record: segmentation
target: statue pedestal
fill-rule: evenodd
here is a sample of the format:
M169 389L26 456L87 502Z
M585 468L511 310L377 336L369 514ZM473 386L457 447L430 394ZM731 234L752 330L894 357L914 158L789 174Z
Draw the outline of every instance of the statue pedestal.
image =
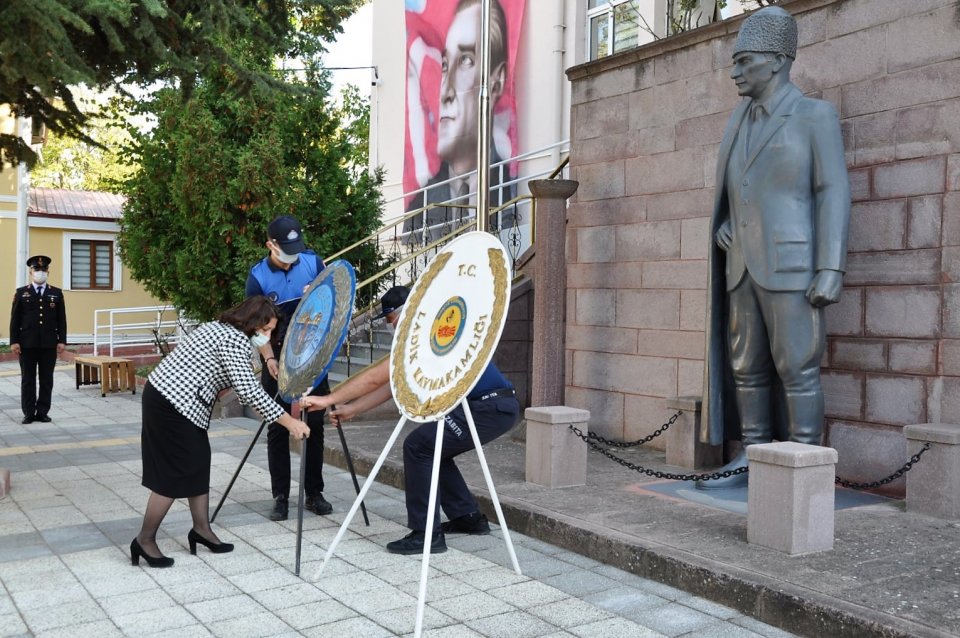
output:
M907 511L949 520L960 519L960 492L957 488L960 483L960 425L940 423L908 425L903 429L907 442L907 453L911 456L919 451L926 442L932 443L930 448L906 475L906 503Z
M526 481L551 488L585 485L588 446L568 428L571 424L587 435L590 411L563 406L527 408L525 412L526 424Z
M666 460L668 464L693 469L699 469L723 465L723 445L714 446L700 442L701 414L702 398L694 396L681 396L666 399L666 408L684 411L677 420L666 432Z
M748 511L748 542L778 550L793 555L832 550L834 537L834 492L835 466L839 456L835 449L792 442L749 445L746 449L749 462Z

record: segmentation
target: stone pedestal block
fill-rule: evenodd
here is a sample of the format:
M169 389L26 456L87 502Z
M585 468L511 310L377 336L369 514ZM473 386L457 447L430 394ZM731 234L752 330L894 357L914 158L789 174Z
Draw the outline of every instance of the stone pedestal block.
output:
M749 466L748 506L748 542L778 550L793 555L817 552L833 549L834 525L835 466L839 456L835 449L792 442L749 445L746 449Z
M0 499L4 498L9 492L11 488L11 478L10 471L6 469L0 469Z
M919 451L927 441L932 445L906 475L906 506L908 511L949 520L960 519L960 491L957 487L960 483L960 425L940 423L936 424L919 424L905 426L903 431L907 441L907 452L911 456Z
M568 428L572 425L587 434L590 411L562 406L527 408L525 414L527 431L526 438L526 481L551 488L585 485L588 446Z
M694 469L698 469L722 465L723 446L714 446L700 442L701 414L702 398L693 396L672 397L666 400L666 408L684 411L666 432L666 460L668 464Z

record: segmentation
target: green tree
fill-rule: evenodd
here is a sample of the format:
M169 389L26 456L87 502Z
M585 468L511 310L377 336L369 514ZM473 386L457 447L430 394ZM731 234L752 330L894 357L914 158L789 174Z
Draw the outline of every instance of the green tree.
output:
M135 174L136 167L124 151L132 141L126 125L130 114L114 105L107 107L109 117L95 117L89 120L86 128L87 134L95 143L54 133L48 134L37 162L30 171L31 186L122 193L125 182Z
M136 152L142 169L130 183L119 240L122 258L137 279L156 297L169 300L196 318L206 320L242 299L245 277L250 266L265 255L266 225L278 214L293 214L301 220L308 245L323 256L374 231L379 223L381 174L355 170L358 131L340 127L338 110L325 93L326 83L314 76L312 84L322 90L300 85L293 90L276 90L267 84L254 86L242 97L226 90L232 78L228 74L199 82L186 102L177 90L162 90L145 107L156 115L157 127L146 133L134 133ZM373 274L379 263L375 247L367 245L346 256L361 276Z
M34 118L53 132L95 143L83 130L89 116L77 105L73 86L84 85L95 89L120 88L132 83L146 86L156 82L179 86L187 96L197 79L228 71L232 90L242 93L255 85L282 85L254 59L236 54L232 44L239 40L259 42L270 55L310 58L341 29L341 22L366 0L7 0L0 4L0 104L10 104L15 115ZM33 163L36 158L30 147L15 135L0 132L0 161Z

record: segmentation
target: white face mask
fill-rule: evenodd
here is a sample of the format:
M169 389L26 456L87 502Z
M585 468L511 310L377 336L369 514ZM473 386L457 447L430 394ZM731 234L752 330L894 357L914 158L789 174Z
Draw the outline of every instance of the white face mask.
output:
M394 324L389 322L385 325L387 331L391 336L392 337L394 336L396 332L396 328Z
M258 349L266 345L269 341L269 337L259 332L257 332L249 338L254 349Z
M32 271L31 275L34 283L38 285L42 285L46 282L48 277L48 273L44 271Z
M276 259L282 263L287 264L292 264L297 262L299 258L298 254L291 255L286 253L274 242L271 248L271 252Z

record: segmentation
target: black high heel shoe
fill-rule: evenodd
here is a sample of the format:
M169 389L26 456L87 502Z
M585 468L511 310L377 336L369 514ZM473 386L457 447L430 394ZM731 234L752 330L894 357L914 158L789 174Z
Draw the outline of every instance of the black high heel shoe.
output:
M139 566L139 560L142 556L149 566L155 568L164 568L174 566L174 559L167 556L153 557L146 553L140 545L136 537L131 543L130 548L131 559L132 565Z
M233 551L234 545L230 543L214 543L206 539L192 529L188 534L189 549L192 555L196 555L196 546L198 543L207 547L212 553L227 553Z

